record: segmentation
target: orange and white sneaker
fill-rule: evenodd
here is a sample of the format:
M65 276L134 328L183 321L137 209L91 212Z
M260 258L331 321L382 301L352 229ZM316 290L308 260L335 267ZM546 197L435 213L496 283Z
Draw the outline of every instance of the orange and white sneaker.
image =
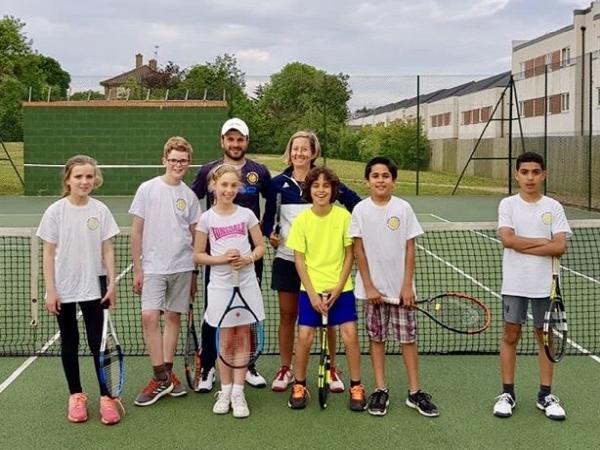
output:
M335 393L341 393L345 391L345 387L341 377L342 373L336 367L331 367L330 372L331 379L329 387L330 392Z
M122 409L122 406L119 399L113 399L108 396L101 396L100 401L100 408L101 422L106 425L113 425L119 423L121 419L121 416L118 407L120 405Z
M77 393L70 395L68 403L68 420L74 423L78 423L87 421L88 417L87 408L87 398L86 394L82 393Z

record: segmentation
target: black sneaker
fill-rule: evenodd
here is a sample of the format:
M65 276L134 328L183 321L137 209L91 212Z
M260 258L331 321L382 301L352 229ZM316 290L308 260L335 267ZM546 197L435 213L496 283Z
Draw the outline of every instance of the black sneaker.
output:
M368 405L367 409L368 409L369 414L376 416L384 416L387 412L387 407L389 404L389 394L387 389L377 389L369 396Z
M405 403L408 406L412 408L417 409L420 414L429 417L435 417L439 416L439 412L437 408L431 401L431 395L420 390L413 394L409 393Z
M292 409L303 409L305 408L309 398L309 393L307 387L298 383L293 384L291 393L288 402L288 406Z

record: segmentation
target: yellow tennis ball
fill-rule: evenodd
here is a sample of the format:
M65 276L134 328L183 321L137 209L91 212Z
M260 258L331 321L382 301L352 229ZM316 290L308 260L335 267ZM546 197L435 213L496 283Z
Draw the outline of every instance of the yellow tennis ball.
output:
M435 310L438 311L440 310L442 306L441 303L436 303L435 306Z

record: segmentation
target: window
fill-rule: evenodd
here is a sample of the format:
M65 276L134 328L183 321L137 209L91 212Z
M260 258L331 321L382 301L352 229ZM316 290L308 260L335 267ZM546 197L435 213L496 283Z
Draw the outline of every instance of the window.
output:
M561 111L569 111L570 109L570 104L569 106L570 100L570 95L567 91L567 93L562 93L561 96Z
M566 47L561 50L561 57L560 61L561 67L564 67L571 64L570 59L571 58L570 53L570 47Z

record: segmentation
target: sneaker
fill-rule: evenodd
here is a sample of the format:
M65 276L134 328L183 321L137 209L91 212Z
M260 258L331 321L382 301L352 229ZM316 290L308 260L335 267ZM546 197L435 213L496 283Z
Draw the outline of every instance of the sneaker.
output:
M542 400L538 399L536 404L537 408L543 411L547 417L553 420L566 420L566 414L563 408L560 404L560 399L556 396L552 394L547 394Z
M288 406L292 409L304 409L310 397L307 387L302 385L298 383L293 384L291 393L288 402Z
M173 388L169 394L170 396L175 397L185 396L187 393L187 391L184 386L173 371L170 374L171 380L173 384Z
M201 393L207 393L212 391L213 387L216 377L215 372L216 372L214 367L209 369L202 367L201 371L200 380L196 387L195 391Z
M68 403L68 420L74 423L78 423L87 421L88 417L87 408L87 398L86 394L82 393L77 393L70 395Z
M293 372L290 368L286 366L282 366L277 373L272 383L272 390L276 392L282 392L286 390L288 386L294 382L294 376Z
M213 407L213 413L220 415L226 414L230 411L231 396L231 392L227 393L222 391L219 391L214 395L218 398Z
M350 391L350 409L353 411L363 411L366 409L366 405L365 390L364 385L360 384L350 388L349 393Z
M267 384L265 379L258 371L254 365L249 367L246 373L245 380L250 386L257 388L264 388Z
M101 396L100 401L100 408L101 422L106 425L113 425L119 423L121 419L121 416L117 406L120 405L120 400L116 399L113 399L108 396Z
M139 395L135 398L134 404L138 406L148 406L153 404L161 398L171 392L173 388L173 384L170 378L165 381L159 381L153 378L152 377Z
M437 406L431 402L431 395L420 390L413 394L409 394L406 400L406 405L412 408L417 409L420 414L429 417L435 417L439 416L439 412Z
M248 406L245 397L242 392L242 394L231 395L231 405L233 412L233 416L236 418L247 418L250 414Z
M389 396L388 389L377 389L369 396L368 405L367 409L368 409L369 414L376 416L384 416L387 412L387 407L389 404Z
M493 410L493 415L497 417L507 418L512 416L513 410L516 406L516 402L510 394L505 392L498 396L495 404Z
M329 391L333 393L341 393L345 391L345 387L343 382L341 378L342 372L335 367L331 367L330 374L331 379L329 387Z

